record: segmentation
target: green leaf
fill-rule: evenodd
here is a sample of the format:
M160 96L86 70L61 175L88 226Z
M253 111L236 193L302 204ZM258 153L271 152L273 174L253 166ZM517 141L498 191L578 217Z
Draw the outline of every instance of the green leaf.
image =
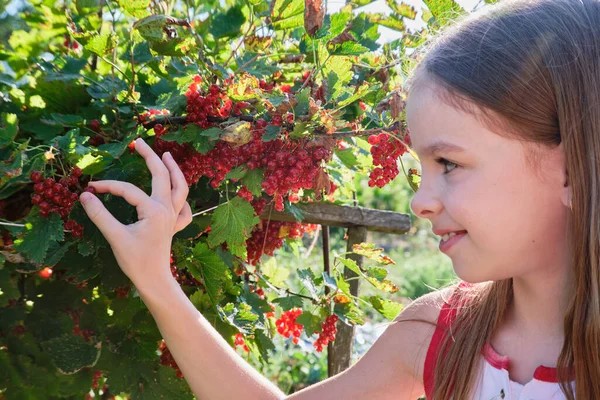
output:
M402 304L394 302L390 300L383 299L377 296L372 296L368 299L375 309L377 311L387 319L393 321L402 310L404 307Z
M298 269L297 273L303 285L309 292L312 298L318 299L319 293L315 284L315 277L313 271L309 269Z
M113 32L109 32L111 33L97 34L93 36L84 44L84 48L95 54L100 56L104 56L112 52L116 47L118 43L118 36Z
M347 41L340 44L334 46L330 51L330 55L361 55L369 51L369 49L358 43L351 41Z
M417 13L414 7L410 5L403 2L399 3L395 0L386 0L386 4L396 13L401 16L413 20L416 18Z
M233 169L226 174L226 179L228 179L236 181L241 179L245 176L248 171L247 169L242 166L240 166Z
M455 19L465 14L464 10L458 3L453 0L424 0L424 2L440 25L443 26L449 23Z
M299 315L297 319L296 318L296 323L303 325L304 330L307 336L311 336L316 333L321 331L321 318L317 315L311 313L307 311L303 311L303 313Z
M2 113L0 115L0 148L8 145L12 143L16 136L18 132L18 120L16 114Z
M231 325L239 329L240 332L246 335L252 333L256 325L259 318L257 314L253 313L251 307L245 303L239 303L237 308L234 303L229 303L224 307L217 306L220 316Z
M344 91L346 87L351 80L353 75L352 70L352 64L346 56L339 56L335 57L331 57L329 61L324 65L323 72L327 78L328 88L328 100L336 100Z
M52 362L62 374L73 374L86 367L91 367L95 365L100 355L100 346L88 343L81 337L72 333L68 333L56 338L40 343L44 351L49 355Z
M265 262L261 263L261 271L262 273L272 285L279 287L284 286L285 282L289 276L290 272L287 268L280 267L277 265L277 261L275 257L271 257Z
M237 5L228 9L226 12L220 12L213 16L209 32L217 39L225 37L232 37L238 35L242 26L246 21L246 17L245 17L241 6Z
M378 91L381 87L381 84L376 84L374 85L369 83L365 83L357 88L353 94L349 97L339 101L338 107L343 107L356 101L366 96L371 93Z
M184 128L161 136L161 139L167 141L174 141L180 144L187 143L197 143L201 137L205 137L214 140L219 139L225 132L221 129L216 127L212 127L207 129L203 129L196 125L192 124L187 124Z
M222 260L215 252L209 249L206 243L200 242L192 249L193 256L187 259L184 264L193 276L204 284L213 306L216 306L223 293L223 281L230 278L227 265Z
M281 131L281 127L276 125L267 125L265 128L265 133L262 137L263 142L268 142L274 140L278 138Z
M0 269L0 307L4 307L8 305L8 301L11 300L18 299L20 296L20 292L17 285L18 277L10 278L10 270L6 269Z
M21 252L27 255L29 260L35 263L42 263L51 244L55 242L64 240L63 222L58 214L54 213L50 214L48 218L42 217L39 213L39 208L36 207L30 215L32 218L27 222L31 223L32 227L23 239L19 244L15 243L15 247Z
M277 30L289 29L303 26L304 22L304 8L305 4L304 0L275 0L275 2L271 17L271 21L274 29Z
M264 179L264 169L260 168L260 169L249 170L243 178L242 182L247 188L254 196L260 196L262 192L262 183Z
M304 115L308 113L309 105L310 92L310 88L306 87L296 94L296 99L299 103L295 105L294 110L295 115Z
M358 161L356 156L354 153L354 148L350 147L351 148L343 149L337 149L334 151L336 155L340 160L347 168L352 169L358 165Z
M67 115L56 113L52 113L51 116L54 121L60 125L64 127L76 127L82 125L84 121L83 117L76 115Z
M136 18L140 19L150 15L149 7L152 0L117 0L121 9L124 10L126 15Z
M339 316L342 321L348 324L355 325L362 325L365 323L364 316L365 318L364 312L359 309L353 302L348 302L350 303L335 304L334 309L334 313Z
M290 296L275 298L273 301L273 303L279 304L283 311L287 311L292 309L295 308L302 308L303 306L303 300L301 297L290 295Z
M252 228L259 223L259 219L255 214L254 209L249 202L237 196L228 202L219 206L214 212L212 217L211 230L208 237L208 243L212 248L222 243L226 242L229 249L233 254L246 259L245 239L250 236Z

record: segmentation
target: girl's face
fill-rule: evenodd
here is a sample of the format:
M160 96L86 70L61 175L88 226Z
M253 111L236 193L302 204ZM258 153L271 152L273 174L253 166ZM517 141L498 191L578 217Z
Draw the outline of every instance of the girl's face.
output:
M421 163L421 184L411 203L411 208L417 217L430 219L433 229L466 230L467 234L447 251L456 273L462 280L473 283L527 275L536 272L563 268L566 263L566 224L568 200L562 146L549 150L541 150L539 175L529 169L526 163L527 150L525 145L516 140L503 137L489 130L472 115L451 107L438 98L433 89L422 85L411 91L406 110L413 148L419 156ZM442 141L457 148L430 148Z

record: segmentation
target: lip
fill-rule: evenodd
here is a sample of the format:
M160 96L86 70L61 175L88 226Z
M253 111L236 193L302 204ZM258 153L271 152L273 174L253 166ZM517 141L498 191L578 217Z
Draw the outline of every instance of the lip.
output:
M463 232L454 236L447 241L446 242L442 241L440 241L439 246L440 251L446 253L448 252L450 248L454 247L457 243L467 235L467 232Z
M465 230L461 230L459 229L455 230L445 229L433 229L433 233L439 236L444 236L442 235L454 232L466 232Z

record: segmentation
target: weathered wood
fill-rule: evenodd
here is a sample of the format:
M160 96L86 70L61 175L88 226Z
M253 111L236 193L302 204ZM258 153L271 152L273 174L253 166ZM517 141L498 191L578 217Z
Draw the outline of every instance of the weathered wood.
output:
M389 211L385 211L360 207L348 206L324 203L306 203L296 206L305 212L302 222L307 223L349 228L352 227L364 227L369 231L396 234L406 234L410 229L410 215ZM283 221L292 222L296 221L295 217L291 214L284 212L277 212L272 205L266 207L260 218L278 221Z
M329 230L329 226L322 226L323 258L324 272L329 276L331 276L330 259L330 251ZM329 295L331 289L327 286L325 286L325 296Z
M350 367L351 361L355 326L349 326L338 320L336 338L334 342L328 344L328 374L330 377L336 375ZM367 237L367 228L362 226L348 228L348 232L347 251L351 252L354 244L358 244L366 241ZM350 286L350 293L354 296L358 296L359 285L360 279L353 279L348 282ZM355 261L361 268L363 264L363 256L353 253L346 256ZM351 270L344 268L344 278L347 280L358 276Z

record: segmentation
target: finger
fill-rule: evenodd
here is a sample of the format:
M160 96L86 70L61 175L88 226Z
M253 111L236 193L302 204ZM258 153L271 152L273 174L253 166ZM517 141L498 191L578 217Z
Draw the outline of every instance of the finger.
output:
M171 204L171 186L169 170L168 170L163 162L154 151L143 139L140 138L135 141L135 146L137 151L145 160L148 168L152 175L152 192L151 197L157 200L166 206Z
M107 193L124 198L130 205L137 207L142 206L147 203L150 198L143 190L128 182L112 180L104 180L100 181L92 181L88 183L88 186L93 186L97 193Z
M87 215L98 228L111 245L113 244L110 242L119 238L123 237L125 227L109 212L98 198L93 193L83 192L80 198L81 203Z
M170 173L172 189L171 194L172 202L174 210L178 212L182 209L189 193L189 189L187 182L183 173L171 154L167 152L163 154L163 160Z
M192 221L193 220L191 208L188 202L185 202L185 203L176 221L175 232L176 233L182 230L189 225Z

